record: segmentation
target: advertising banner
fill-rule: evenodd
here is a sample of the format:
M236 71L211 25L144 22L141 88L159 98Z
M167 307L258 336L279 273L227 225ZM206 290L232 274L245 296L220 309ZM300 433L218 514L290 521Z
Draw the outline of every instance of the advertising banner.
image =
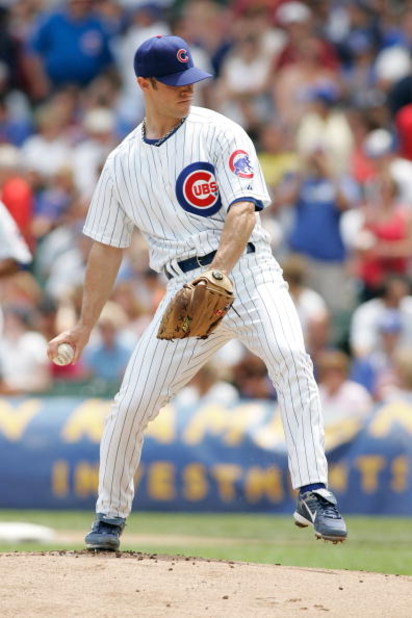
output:
M167 406L147 428L141 465L135 477L136 489L134 508L139 510L290 513L294 506L294 494L290 486L285 443L279 411L273 402L241 400L229 408L209 402L194 408ZM60 398L0 398L0 508L41 509L94 509L98 479L99 445L105 418L111 408L111 401L104 399ZM326 446L330 469L330 487L336 493L342 512L357 514L412 515L412 402L400 400L375 408L366 422L348 420L326 430Z

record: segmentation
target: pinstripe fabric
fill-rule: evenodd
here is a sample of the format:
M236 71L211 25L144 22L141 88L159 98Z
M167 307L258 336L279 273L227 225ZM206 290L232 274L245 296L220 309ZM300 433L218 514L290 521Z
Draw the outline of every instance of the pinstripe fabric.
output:
M158 271L165 269L175 276L169 282L166 294L153 320L141 337L127 367L122 385L107 419L101 444L101 457L97 511L113 516L128 517L134 494L133 478L140 460L144 429L159 411L194 375L207 360L231 338L238 338L251 350L263 359L278 393L288 450L290 474L294 488L315 482L327 482L327 466L323 446L323 433L318 391L313 376L311 361L305 351L300 324L278 264L271 253L268 235L262 228L257 212L255 227L250 238L257 252L242 256L231 273L236 293L235 309L226 316L215 333L205 340L187 339L171 342L155 338L159 322L168 301L183 284L199 274L199 269L182 274L177 261L196 255L204 255L217 249L228 208L236 208L236 201L249 198L255 201L257 210L268 205L270 201L252 142L239 126L215 112L195 107L180 127L158 147L145 143L139 126L109 156L95 191L83 231L99 242L118 247L128 247L135 226L139 228L147 240L152 268ZM255 173L250 173L250 163Z
M217 249L227 210L233 201L249 197L267 206L270 201L253 144L242 128L218 113L201 108L193 107L184 124L158 148L143 142L140 125L108 157L90 205L84 229L85 234L100 242L120 247L129 247L133 227L138 226L149 246L151 267L158 272L175 259L181 260L196 254L205 254ZM182 171L194 162L207 162L213 166L222 204L221 208L210 216L201 216L184 210L176 197L176 181ZM239 177L229 169L230 154L237 150L248 151L255 173L253 179ZM266 244L269 239L258 218L251 239L256 245Z
M134 493L133 480L140 458L144 430L149 422L155 418L159 411L194 375L203 364L223 345L231 338L239 338L246 346L263 359L278 393L288 450L289 466L293 487L297 488L313 482L327 482L327 465L323 447L323 431L318 391L313 376L311 361L305 351L299 321L277 263L268 252L243 255L232 272L236 293L235 311L230 312L216 332L207 340L187 339L170 342L156 339L158 324L166 304L184 282L191 280L199 271L193 271L170 281L167 292L152 322L141 338L130 360L121 389L115 399L112 411L106 421L101 447L101 466L97 511L126 518L130 511Z

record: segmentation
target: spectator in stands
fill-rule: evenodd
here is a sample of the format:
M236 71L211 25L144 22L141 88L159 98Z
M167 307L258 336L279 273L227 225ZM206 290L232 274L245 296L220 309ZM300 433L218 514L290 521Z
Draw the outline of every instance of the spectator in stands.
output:
M389 170L380 173L371 184L366 197L368 201L362 206L363 222L354 240L354 246L357 251L357 265L358 275L362 285L362 298L366 300L377 295L386 277L392 273L407 275L412 251L412 208L407 204L400 204L398 200L399 193L397 184Z
M173 404L179 409L182 407L193 408L209 403L213 405L230 406L239 400L239 394L237 390L230 382L230 372L215 359L213 359L205 364L199 371L186 387L183 388L173 400Z
M332 328L331 317L329 313L323 314L313 315L308 325L306 336L306 344L308 353L310 356L314 371L315 379L318 380L319 376L319 371L318 367L320 358L324 352L336 349L335 339L332 333Z
M373 351L369 354L354 360L351 370L351 379L358 383L363 385L369 392L375 401L381 401L387 398L389 391L393 388L396 383L394 364L394 357L401 343L402 329L402 320L399 310L395 309L389 309L381 315L377 325L379 341L379 349Z
M265 364L251 352L247 351L239 362L233 366L233 383L239 393L240 397L250 399L267 399L276 400L276 393L269 378Z
M328 151L315 148L302 162L301 171L286 181L276 194L276 206L288 205L294 209L295 219L288 239L290 250L305 257L308 269L307 284L322 296L331 312L338 313L352 309L354 301L354 293L351 287L351 282L346 271L346 248L343 241L340 225L341 214L346 210L356 206L359 198L358 187L350 176L337 175L329 164Z
M314 35L313 13L306 3L295 1L283 2L276 11L276 20L280 27L285 31L286 39L285 44L276 61L275 68L278 71L297 62L302 57L301 53L303 49L307 49L306 44ZM319 65L324 67L334 72L338 66L338 60L335 49L327 40L317 37L318 59Z
M409 404L412 404L412 347L407 347L403 346L396 351L393 358L394 363L395 383L392 389L386 393L386 401L403 401Z
M113 60L110 48L110 34L104 22L94 11L93 2L89 0L65 0L54 10L49 13L40 14L29 41L31 90L35 98L42 99L59 87L69 84L73 84L77 86L85 86L111 65Z
M351 157L354 144L354 139L350 125L345 114L338 106L340 95L334 82L326 81L309 89L305 98L310 102L308 109L299 122L297 127L296 142L297 151L304 156L319 147L327 153L330 167L335 173L340 174L349 173L351 166Z
M398 188L398 201L406 205L412 205L412 162L399 155L394 137L390 131L383 128L372 130L366 137L363 146L366 154L373 166L375 173L370 178L370 183L373 187L375 181L375 177L384 172L390 173Z
M308 339L308 333L313 323L324 320L329 321L329 312L326 303L320 294L310 288L306 284L306 277L307 271L305 259L302 256L294 254L289 254L281 264L283 275L288 284L290 293L295 305L301 323L305 341Z
M218 108L222 113L231 118L243 126L248 133L255 136L261 122L268 122L273 114L269 88L272 69L272 57L265 52L262 40L255 34L249 34L248 36L239 38L225 57L222 63L220 76L216 88L218 103Z
M47 294L57 301L62 300L71 294L71 291L81 284L84 274L88 254L91 245L90 240L78 231L73 228L73 235L74 243L68 250L61 253L51 265L48 277L44 287Z
M257 147L259 160L266 183L273 196L277 187L285 175L296 172L299 164L299 159L297 155L293 138L281 122L272 121L271 123L265 123L260 126L257 139Z
M124 134L128 133L142 118L144 114L144 102L140 90L136 90L136 84L134 72L130 70L136 49L147 39L157 35L166 35L171 34L170 27L165 18L161 5L155 2L145 2L141 3L133 3L129 10L129 17L124 35L117 40L114 53L121 80L121 90L118 111L124 130Z
M294 62L276 70L273 74L273 89L272 93L275 111L290 130L294 130L308 109L309 103L308 95L316 88L325 83L333 84L339 87L336 73L321 62L321 44L314 36L301 41L296 53L296 58Z
M116 144L116 135L115 116L112 110L102 107L89 109L85 114L83 120L84 135L81 141L74 147L72 155L72 161L75 185L82 199L86 200L90 200L101 170L103 164L107 156Z
M412 345L412 297L410 293L410 283L407 278L397 275L391 275L384 281L380 296L362 303L354 310L350 326L350 341L351 351L354 357L362 357L380 349L379 330L379 324L382 317L388 309L394 309L399 311L402 324L402 339L405 345Z
M25 116L21 117L13 114L4 94L0 94L0 143L7 143L20 148L24 142L33 132L33 125L30 119Z
M136 342L131 336L127 337L122 336L122 332L127 324L127 317L120 306L110 300L103 309L97 325L97 338L89 344L85 350L83 361L86 374L91 378L114 384L119 384L126 368L129 359Z
M349 379L350 358L343 352L338 350L330 350L323 353L318 359L319 381L319 390L325 427L329 427L347 420L362 421L367 418L373 408L373 401L367 390L361 385Z
M47 342L44 337L33 329L33 322L34 316L32 311L14 306L9 306L4 308L4 331L0 341L0 393L4 395L20 395L34 392L38 393L47 391L51 385L50 365L47 356Z
M340 73L342 84L342 89L344 98L349 105L357 107L364 106L370 95L371 90L375 88L376 80L376 74L374 68L374 62L376 55L376 51L375 42L372 36L365 32L361 31L347 38L347 46L345 52L349 55L349 59L343 63Z
M36 116L36 133L27 139L22 148L22 160L25 167L31 176L33 185L36 190L45 186L48 180L62 168L68 165L71 160L71 145L66 132L66 120L58 107L53 101L51 101L37 109Z
M129 279L122 279L116 282L111 298L111 300L121 307L127 317L127 330L137 337L141 335L143 331L150 322L154 313L139 300L135 291L134 283Z
M58 170L47 181L45 186L38 193L35 200L35 207L31 230L36 239L42 239L52 230L65 223L65 215L75 200L79 199L74 182L73 173L71 166L65 166Z
M398 149L400 157L412 162L412 102L410 104L403 106L394 117L394 121L397 133Z

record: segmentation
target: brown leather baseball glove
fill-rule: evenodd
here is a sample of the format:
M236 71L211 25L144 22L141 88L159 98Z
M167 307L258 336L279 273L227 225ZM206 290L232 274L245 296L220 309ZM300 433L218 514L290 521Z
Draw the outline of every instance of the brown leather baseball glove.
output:
M203 273L191 282L183 286L170 301L163 315L156 338L170 340L190 337L207 338L227 313L232 305L234 300L233 285L230 279L223 273L217 270L210 270Z

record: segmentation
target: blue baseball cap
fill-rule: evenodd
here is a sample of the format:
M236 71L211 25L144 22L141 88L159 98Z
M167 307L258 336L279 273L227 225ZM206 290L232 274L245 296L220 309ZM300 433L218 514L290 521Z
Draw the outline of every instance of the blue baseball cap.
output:
M185 86L212 77L212 75L195 67L188 44L182 38L172 35L164 36L158 35L143 42L138 48L135 54L134 61L134 69L136 76L145 77L152 77L167 85L174 86Z

